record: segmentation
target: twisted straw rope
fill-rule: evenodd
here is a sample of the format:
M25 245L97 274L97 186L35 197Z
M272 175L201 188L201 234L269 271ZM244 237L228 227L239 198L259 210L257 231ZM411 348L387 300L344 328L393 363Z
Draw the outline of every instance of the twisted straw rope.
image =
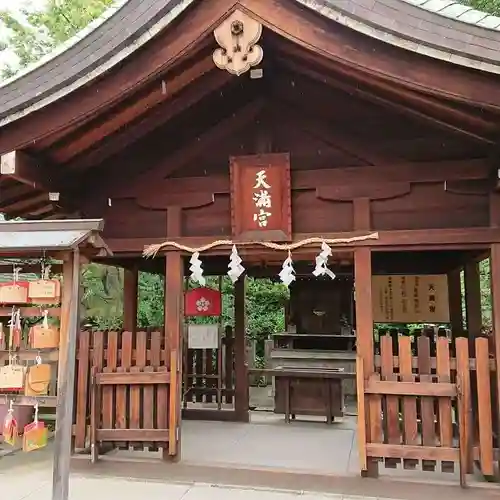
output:
M378 231L365 235L347 238L342 238L328 239L317 237L313 237L289 244L279 244L271 242L259 241L234 242L231 240L218 240L200 247L191 247L180 244L174 241L168 241L158 244L151 245L143 251L143 257L155 257L159 251L167 247L173 247L191 253L199 252L200 253L218 246L232 246L233 244L239 246L247 246L257 244L275 250L279 250L290 251L306 245L325 243L331 245L347 244L360 241L375 239L379 238Z

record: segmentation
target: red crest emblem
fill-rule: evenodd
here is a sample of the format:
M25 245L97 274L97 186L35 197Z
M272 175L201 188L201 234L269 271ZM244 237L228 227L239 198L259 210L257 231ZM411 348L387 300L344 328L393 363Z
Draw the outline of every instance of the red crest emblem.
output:
M220 316L222 308L221 294L219 291L205 287L200 287L188 291L185 295L185 301L184 316Z

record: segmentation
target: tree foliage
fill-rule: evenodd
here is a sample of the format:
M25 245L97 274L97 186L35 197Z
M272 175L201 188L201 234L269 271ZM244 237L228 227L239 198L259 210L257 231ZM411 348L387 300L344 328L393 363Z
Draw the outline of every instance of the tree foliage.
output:
M500 0L463 0L461 2L474 8L478 10L490 13L494 15L500 15Z
M11 10L0 11L0 29L2 25L7 35L0 45L0 50L8 50L17 57L17 62L9 63L2 71L2 77L12 76L20 69L38 60L57 46L65 42L87 26L98 17L112 4L114 0L49 0L43 10L35 11L27 7L18 8L15 12Z

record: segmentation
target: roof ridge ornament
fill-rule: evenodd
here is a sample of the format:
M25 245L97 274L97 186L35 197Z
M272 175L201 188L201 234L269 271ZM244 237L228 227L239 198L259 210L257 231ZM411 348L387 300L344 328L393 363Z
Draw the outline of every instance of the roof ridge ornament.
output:
M263 50L261 46L257 44L262 34L262 24L237 8L230 16L223 20L219 26L214 30L214 35L216 40L220 47L215 50L213 54L213 60L216 66L221 69L226 70L231 74L239 76L250 70L251 67L256 66L263 60Z

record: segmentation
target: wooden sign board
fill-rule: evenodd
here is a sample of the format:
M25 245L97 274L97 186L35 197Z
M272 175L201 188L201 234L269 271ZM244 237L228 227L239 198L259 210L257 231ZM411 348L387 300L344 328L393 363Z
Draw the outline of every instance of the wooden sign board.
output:
M377 275L372 277L373 322L378 323L446 323L450 322L449 311L448 284L446 275Z
M188 349L216 349L219 345L219 327L217 324L199 325L190 324L188 327Z
M290 241L292 237L291 218L290 155L287 153L231 157L230 160L232 233L234 239L250 241Z

